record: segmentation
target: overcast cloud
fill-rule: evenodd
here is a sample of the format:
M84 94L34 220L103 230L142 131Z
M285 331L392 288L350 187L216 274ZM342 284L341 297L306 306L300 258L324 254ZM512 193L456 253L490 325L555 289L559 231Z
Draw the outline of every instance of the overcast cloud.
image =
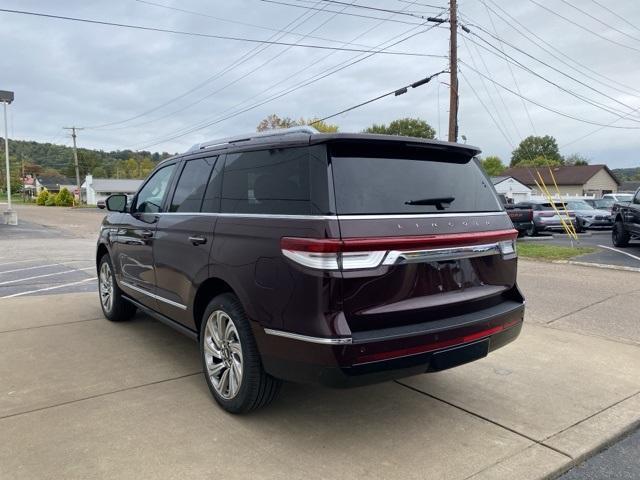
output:
M254 130L259 121L270 113L293 117L323 117L446 68L447 58L415 57L378 54L287 95L227 119L228 114L252 107L281 91L366 54L280 46L261 47L255 56L241 63L238 59L257 48L255 44L127 29L5 13L0 13L0 89L15 90L17 99L11 107L10 137L69 144L62 126L114 125L80 131L78 145L106 150L147 147L153 151L182 152L195 142ZM479 0L460 0L463 23L498 47L498 42L471 24L479 26L496 35L605 94L600 94L504 46L505 51L542 76L613 112L608 112L570 95L513 65L516 84L505 61L459 38L461 69L459 132L487 155L496 154L508 162L513 146L530 133L555 135L563 154L578 153L613 167L640 166L638 129L604 128L576 142L599 127L572 120L528 103L529 119L521 100L511 93L497 89L471 69L475 68L511 89L566 114L606 125L640 127L640 115L624 105L640 109L640 31L598 6L593 0L566 0L615 28L609 28L558 0L535 1L625 47L604 40L573 25L528 0L496 1L504 10L570 58L597 72L582 72L564 65L526 40L509 24L488 12ZM373 47L426 29L403 23L386 22L252 0L152 0L157 3L275 29L293 29L296 33L336 40L332 42L287 33L279 40L337 46L346 41ZM163 8L133 0L92 1L80 0L51 1L1 0L0 7L195 32L268 39L276 32ZM448 104L448 76L442 75L439 79L396 98L392 96L333 119L343 131L360 131L370 125L408 116L425 118L438 132L438 138L446 139ZM448 45L447 24L396 45L390 50L447 56ZM358 0L357 4L435 15L439 11L423 4L444 5L444 1ZM634 0L598 1L635 25L640 25L640 3ZM319 0L281 0L303 6L342 11L346 7ZM346 12L389 18L389 14L347 7ZM146 115L140 115L200 85L195 91ZM410 22L421 21L413 16L394 15L394 19ZM192 127L211 123L208 127L177 137ZM473 92L473 88L500 126L500 130Z

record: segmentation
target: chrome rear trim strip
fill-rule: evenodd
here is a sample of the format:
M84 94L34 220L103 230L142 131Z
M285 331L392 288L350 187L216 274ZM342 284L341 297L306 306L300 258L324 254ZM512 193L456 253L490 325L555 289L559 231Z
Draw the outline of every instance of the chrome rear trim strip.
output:
M265 328L264 330L266 334L270 335L279 336L287 338L311 343L331 345L337 345L352 344L352 337L334 338L314 337L298 334L271 329Z
M145 290L141 288L123 281L121 281L120 284L121 285L143 294L150 297L168 304L183 310L187 310L187 306L181 304L152 293Z
M464 246L448 248L431 249L408 251L389 251L382 265L390 265L406 263L416 263L471 258L496 255L501 255L501 250L498 242L489 244Z

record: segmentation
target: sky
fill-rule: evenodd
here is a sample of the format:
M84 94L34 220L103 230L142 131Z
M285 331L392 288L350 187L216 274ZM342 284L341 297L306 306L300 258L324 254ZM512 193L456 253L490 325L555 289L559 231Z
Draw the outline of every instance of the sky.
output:
M135 29L0 12L0 90L15 90L15 101L10 107L9 137L71 145L66 126L78 125L78 146L107 150L132 149L174 152L186 151L194 143L254 131L260 120L273 113L294 118L325 117L448 68L449 25L425 21L428 16L448 17L445 0L182 0L57 0L0 0L0 8L203 34L296 44L276 45ZM459 19L471 32L458 34L460 81L459 141L479 146L485 155L498 155L508 164L513 148L527 135L553 135L564 155L576 153L614 168L640 166L640 2L630 0L459 0ZM331 119L344 132L359 132L374 123L386 123L401 117L421 117L436 129L438 139L446 140L449 108L448 73L399 97L393 95ZM307 45L365 50L361 52L311 48ZM374 53L384 47L393 54Z

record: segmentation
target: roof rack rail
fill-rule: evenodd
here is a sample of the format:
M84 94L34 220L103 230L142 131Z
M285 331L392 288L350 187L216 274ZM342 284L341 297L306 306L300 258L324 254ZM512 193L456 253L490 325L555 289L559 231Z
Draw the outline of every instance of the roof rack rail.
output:
M251 133L218 139L200 143L193 145L187 152L192 152L214 146L248 141L259 138L264 138L282 136L297 134L316 134L320 132L311 126L297 126L288 128L271 130L255 133Z

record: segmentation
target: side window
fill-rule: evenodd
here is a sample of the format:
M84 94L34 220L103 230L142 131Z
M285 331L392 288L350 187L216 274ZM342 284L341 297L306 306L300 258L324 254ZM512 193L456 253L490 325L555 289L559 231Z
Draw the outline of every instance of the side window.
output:
M300 148L275 149L247 152L227 155L225 164L222 184L221 211L227 213L290 214L312 214L309 172L309 147Z
M155 172L138 193L135 209L136 212L147 213L157 213L161 211L163 199L170 183L171 177L176 165L172 164L161 168Z
M202 202L209 178L217 157L211 157L186 161L177 183L169 211L172 212L200 212Z

